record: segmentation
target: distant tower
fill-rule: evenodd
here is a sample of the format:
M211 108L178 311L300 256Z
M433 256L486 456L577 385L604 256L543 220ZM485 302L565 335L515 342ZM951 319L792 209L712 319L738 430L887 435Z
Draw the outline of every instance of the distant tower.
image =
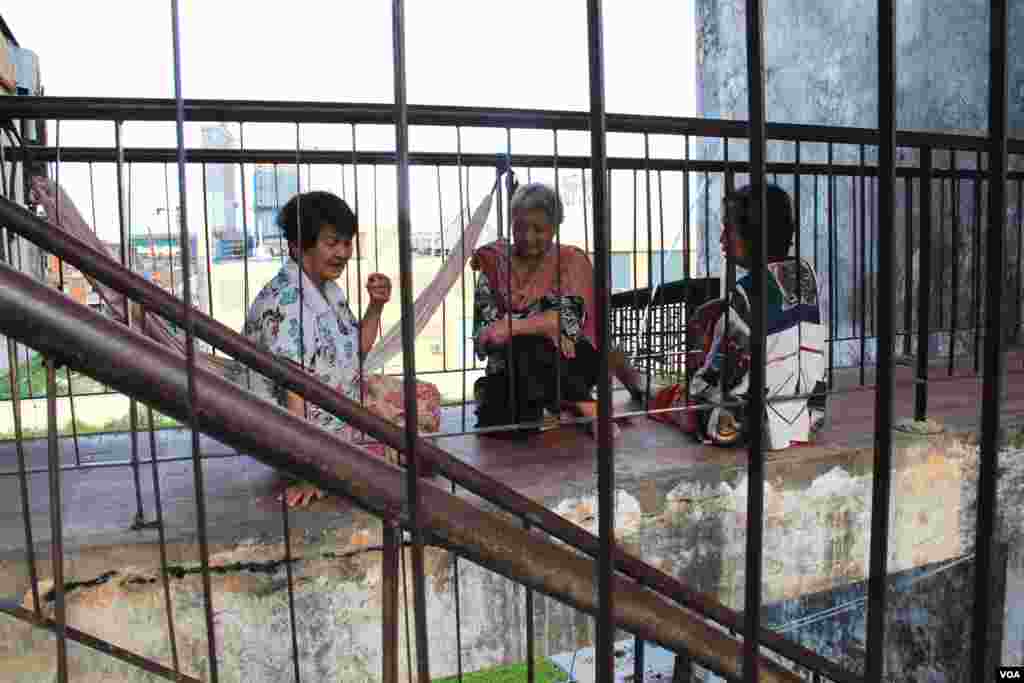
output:
M293 164L261 165L256 167L253 179L253 203L254 231L257 241L271 253L276 253L280 243L284 241L276 222L278 210L297 192L297 170Z
M208 164L206 168L208 219L212 235L214 239L215 257L219 260L227 258L241 258L244 242L238 213L240 205L236 197L236 180L237 168L235 164ZM237 149L237 143L225 124L202 127L202 144L204 149Z

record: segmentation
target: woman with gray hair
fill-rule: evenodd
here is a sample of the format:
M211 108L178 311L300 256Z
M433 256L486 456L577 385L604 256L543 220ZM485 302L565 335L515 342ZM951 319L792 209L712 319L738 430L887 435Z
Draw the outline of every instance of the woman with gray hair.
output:
M478 396L478 427L543 422L545 409L557 416L564 404L580 416L596 418L597 410L592 394L598 379L598 364L592 266L585 252L574 246L554 245L556 232L564 217L563 203L554 189L544 183L531 183L518 188L511 199L512 244L500 239L477 249L470 265L480 272L475 292L473 337L478 358L488 361L483 386ZM613 371L635 395L641 392L639 375L618 351L610 356Z

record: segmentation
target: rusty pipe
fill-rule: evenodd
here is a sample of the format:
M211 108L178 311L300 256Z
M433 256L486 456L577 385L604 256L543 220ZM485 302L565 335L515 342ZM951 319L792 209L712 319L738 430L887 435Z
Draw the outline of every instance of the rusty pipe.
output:
M385 519L407 524L407 493L402 470L268 402L260 400L207 369L194 368L195 404L190 407L198 429L280 470L311 481ZM180 420L188 414L188 374L184 360L171 350L91 310L4 264L0 266L0 331ZM592 615L597 611L593 562L569 549L528 532L510 521L428 484L421 487L423 524L440 542L484 566ZM623 577L615 577L615 623L625 629L672 650L690 653L713 669L733 676L739 672L742 659L739 643L666 598ZM762 680L796 682L798 677L766 661Z

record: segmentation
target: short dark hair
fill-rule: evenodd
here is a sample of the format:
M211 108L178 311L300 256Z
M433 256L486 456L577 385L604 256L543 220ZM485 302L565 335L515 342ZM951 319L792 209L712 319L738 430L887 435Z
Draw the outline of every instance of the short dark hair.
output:
M768 258L779 258L787 256L792 245L795 226L793 206L787 192L777 185L769 183L765 186L766 204L767 235L766 254ZM727 193L724 200L724 219L735 226L743 240L752 243L757 236L759 219L754 210L754 197L755 185L746 185L740 189Z
M290 245L299 244L299 237L301 233L301 249L304 251L315 246L322 226L326 224L334 227L342 239L351 239L355 234L358 225L356 216L345 201L332 193L323 191L313 191L295 195L281 209L277 218L277 223Z

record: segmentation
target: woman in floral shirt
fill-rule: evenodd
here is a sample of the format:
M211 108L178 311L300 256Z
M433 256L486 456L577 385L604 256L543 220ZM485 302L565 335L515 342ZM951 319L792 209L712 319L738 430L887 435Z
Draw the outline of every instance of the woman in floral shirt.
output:
M365 357L376 341L382 309L391 297L391 282L387 276L377 273L369 275L366 285L370 300L361 323L355 317L341 288L336 283L352 256L357 223L355 215L343 200L328 192L310 192L295 196L282 208L278 222L288 241L291 258L257 295L247 315L244 334L262 348L295 363L338 392L393 421L402 422L400 381L376 376L365 382L360 373L360 357ZM353 442L361 439L352 427L319 406L308 402L267 378L254 376L252 389L319 426ZM435 386L418 382L419 425L427 431L436 431L440 421L440 396ZM289 487L285 494L289 505L300 505L324 494L309 483L298 483ZM397 454L377 442L362 446L397 463Z

